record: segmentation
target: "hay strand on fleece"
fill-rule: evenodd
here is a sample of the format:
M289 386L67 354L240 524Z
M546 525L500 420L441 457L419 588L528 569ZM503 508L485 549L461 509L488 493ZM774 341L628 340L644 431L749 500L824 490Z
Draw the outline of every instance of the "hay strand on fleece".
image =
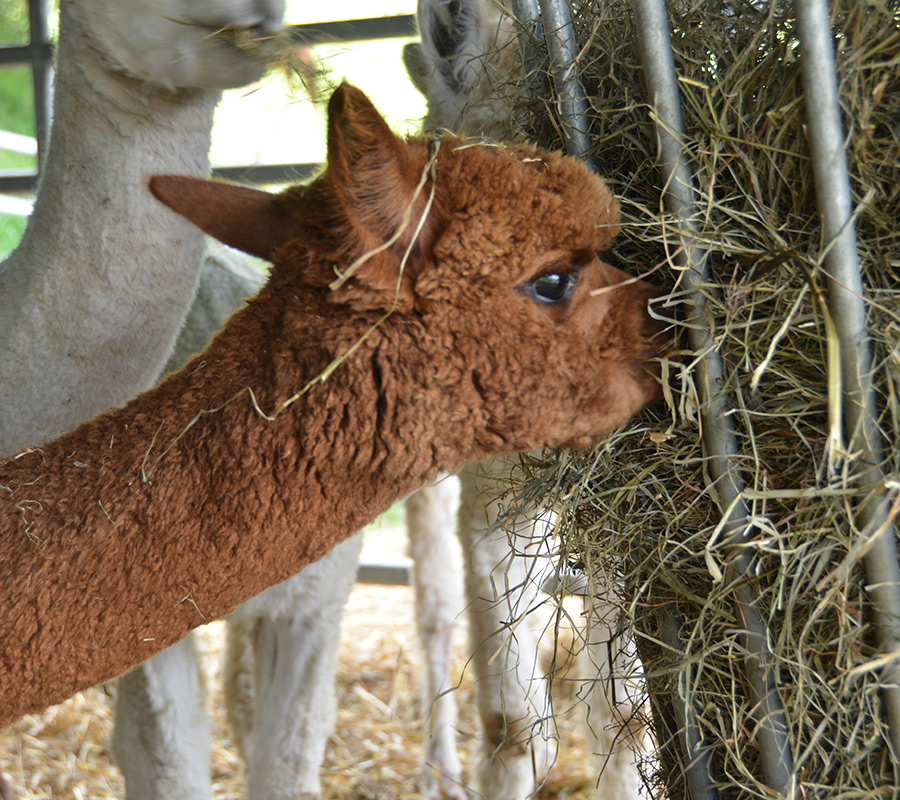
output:
M721 357L722 371L709 392L722 397L736 443L727 465L739 476L747 518L736 539L723 534L723 508L730 507L710 481L710 455L703 447L696 383L702 376L700 354L691 352L666 364L674 378L668 411L646 414L591 453L565 453L527 462L522 477L522 494L560 507L565 549L591 570L617 569L637 628L660 750L656 792L682 797L686 762L702 761L721 797L770 797L757 738L762 723L747 674L746 621L739 618L735 596L748 592L767 630L774 684L784 709L792 764L790 780L807 796L892 796L900 785L888 742L880 689L897 654L880 654L875 643L866 577L859 563L879 531L861 521L857 511L868 490L853 474L857 452L836 459L834 418L848 412L834 357L839 333L831 321L824 257L830 242L823 236L815 196L803 106L802 58L792 3L668 2L685 129L683 149L694 174L694 245L706 252L709 275L696 286L706 303L701 323ZM900 230L900 12L897 1L861 3L839 0L832 5L846 150L849 161L877 401L877 425L888 443L900 440ZM688 302L678 257L678 219L667 210L631 2L576 2L573 6L581 72L592 105L593 158L622 203L626 223L611 256L638 273L666 261L671 300L661 313L683 320ZM898 449L890 445L881 456L879 491L891 521L900 505ZM562 147L558 125L533 113L520 116L541 145ZM695 716L699 750L686 759L680 741L686 708ZM679 623L673 637L664 631L673 619Z

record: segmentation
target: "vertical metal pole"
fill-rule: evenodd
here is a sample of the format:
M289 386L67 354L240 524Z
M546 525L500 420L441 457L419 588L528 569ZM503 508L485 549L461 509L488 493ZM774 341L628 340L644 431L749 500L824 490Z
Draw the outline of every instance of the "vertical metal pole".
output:
M49 60L32 62L32 76L36 138L38 149L38 173L41 171L46 153L47 139L50 126L52 94L51 90L52 66ZM48 13L47 0L29 0L29 24L31 48L33 52L39 50L43 53L49 53L49 33L47 21Z
M578 74L577 55L577 46L571 14L567 0L539 0L545 38L551 60L551 68L558 99L559 113L566 139L566 150L569 155L587 162L593 170L589 156L592 142L589 132L589 105Z
M541 29L540 12L537 0L511 0L510 5L514 15L524 30L525 41L520 36L520 42L523 58L526 68L526 73L530 71L537 59L537 54L531 43L530 37L534 36L540 38L544 37Z
M541 24L540 11L537 0L511 0L510 4L513 14L520 26L519 41L520 49L526 80L530 85L537 85L537 72L541 60L536 43L543 39L543 30Z
M869 344L866 328L866 309L857 248L850 182L843 137L831 22L827 0L798 0L795 4L801 48L801 59L808 132L819 211L821 215L823 242L828 247L825 257L830 308L839 337L844 424L848 452L855 454L851 472L864 499L858 507L859 529L879 533L864 560L873 623L881 653L896 653L900 648L900 569L897 558L897 537L882 486L881 455L884 446L875 421L877 416ZM900 662L895 658L882 668L881 694L888 723L888 736L896 769L900 758Z
M703 446L709 472L725 518L726 543L731 545L726 579L733 587L735 610L742 624L748 694L759 723L756 734L764 777L769 788L786 797L793 796L792 759L785 715L777 690L776 671L769 654L766 622L756 605L757 599L745 577L752 574L752 561L740 547L750 536L749 514L740 494L744 488L732 457L737 450L725 399L721 390L723 370L700 285L707 275L706 253L694 243L697 229L693 222L694 198L692 175L681 144L684 128L664 0L634 0L646 84L656 122L667 209L679 220L682 249L678 258L692 299L687 325L692 347L700 355L695 376L701 405Z
M519 27L518 39L524 75L523 83L530 98L547 98L550 93L549 83L542 69L543 59L539 44L544 41L544 33L541 20L538 0L510 0L510 5Z
M718 796L716 789L712 786L713 780L707 768L711 748L703 739L700 726L696 723L696 713L693 705L690 701L688 688L691 678L691 670L687 664L679 670L676 690L671 698L672 705L679 724L678 737L684 757L682 767L689 800L717 800ZM679 654L683 652L680 636L681 622L680 617L670 609L662 608L662 628L660 632L661 641L674 653Z

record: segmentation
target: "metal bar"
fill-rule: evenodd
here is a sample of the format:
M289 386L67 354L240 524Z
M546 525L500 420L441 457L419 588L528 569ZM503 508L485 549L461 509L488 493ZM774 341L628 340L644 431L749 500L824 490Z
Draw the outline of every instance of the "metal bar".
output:
M360 563L357 570L356 583L401 586L412 586L412 562L407 561L403 563Z
M713 780L707 767L710 761L710 745L704 742L700 727L697 723L694 705L688 702L691 677L690 665L684 664L679 670L677 678L678 690L672 693L671 700L677 719L681 721L678 733L682 751L684 755L681 766L688 792L689 800L718 800L718 792L713 786ZM664 608L661 616L662 624L660 635L661 641L674 653L679 654L683 652L680 636L681 622L680 617L671 608Z
M567 0L539 0L544 34L551 60L551 70L557 93L559 114L565 136L566 151L569 155L587 162L594 169L589 157L592 141L589 132L589 105L578 74L577 57L578 51L571 14Z
M518 21L527 27L530 25L539 25L541 17L538 0L511 0L510 4L514 14ZM537 32L533 28L531 32Z
M416 35L415 15L396 15L398 16L294 25L288 28L292 40L307 45L322 44L414 36Z
M307 180L314 176L321 168L321 164L264 164L260 165L212 167L211 175L218 179L249 184L280 184L293 183Z
M26 172L14 170L4 170L2 175L0 175L0 192L13 194L20 193L28 193L36 191L38 180L38 175L33 172Z
M752 560L740 546L749 540L748 511L741 497L743 486L733 458L737 450L724 395L721 390L723 370L700 287L707 277L706 252L696 244L697 229L692 219L694 212L694 194L691 171L681 145L684 128L664 0L634 0L646 83L656 123L667 208L679 220L682 249L676 259L684 275L691 298L687 324L692 347L699 356L695 377L701 405L703 448L713 486L723 513L723 524L729 556L726 579L732 587L736 612L743 625L742 643L746 651L745 664L748 694L759 724L756 733L764 778L769 788L785 796L792 796L792 759L785 715L777 692L776 671L769 654L766 622L756 605L757 599L746 577L752 574Z
M884 444L876 423L877 413L870 351L866 325L866 308L857 247L848 166L844 146L831 21L827 0L797 0L795 6L801 50L801 62L806 108L807 126L819 212L821 217L830 310L839 336L844 425L848 453L853 453L852 475L864 499L858 508L859 530L878 531L878 537L863 560L871 603L871 615L881 653L890 654L900 650L900 569L897 558L897 537L883 489L883 476L880 466ZM882 668L881 693L888 724L888 739L892 748L896 770L900 755L900 662L895 658Z
M388 17L315 23L289 26L288 31L292 40L308 45L361 41L412 36L416 35L415 18L412 14ZM31 7L32 42L28 45L0 48L0 64L34 64L52 60L52 51L46 31L46 14L34 10L43 0L32 0ZM40 31L44 38L34 38L34 30Z
M544 37L538 0L511 0L510 5L514 16L519 25L519 33L518 38L521 56L524 69L524 80L536 96L544 96L545 83L540 71L541 56L537 45Z
M217 179L249 184L282 184L293 183L310 179L320 170L321 164L267 164L259 165L214 167L210 173ZM11 170L4 170L0 177L0 192L12 194L36 192L39 177L36 173Z
M52 112L51 108L52 98L52 55L32 64L32 76L35 123L35 135L38 147L38 172L43 164L47 149L50 123ZM46 0L29 0L29 23L31 44L37 46L41 51L50 52L50 34L47 22L48 12Z
M8 66L19 64L35 64L41 62L49 62L52 58L52 49L49 43L45 42L33 42L25 46L4 47L0 48L0 65Z

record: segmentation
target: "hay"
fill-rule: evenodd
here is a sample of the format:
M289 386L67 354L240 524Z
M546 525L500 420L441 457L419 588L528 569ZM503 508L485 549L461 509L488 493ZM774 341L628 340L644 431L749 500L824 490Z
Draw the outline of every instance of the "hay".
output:
M227 27L215 31L212 35L248 55L268 64L270 71L279 73L293 92L305 94L313 103L325 100L326 77L327 73L325 68L312 54L310 46L295 39L288 28L275 33L262 35L254 28Z
M667 362L674 388L667 411L646 413L591 452L551 454L524 462L519 496L561 508L564 551L594 570L618 569L645 663L661 762L647 764L655 796L684 796L678 698L696 712L709 766L720 797L769 797L754 736L758 723L752 706L734 597L737 587L750 585L768 629L779 695L785 708L798 797L893 797L900 789L884 736L885 719L878 692L883 660L875 651L860 559L870 536L854 523L859 497L847 464L829 447L829 391L836 379L829 353L834 344L824 293L823 250L806 138L796 26L790 2L668 2L686 129L686 147L696 179L698 245L708 251L712 278L701 288L708 301L708 322L724 364L722 382L738 444L733 460L745 484L751 524L742 553L751 558L752 574L728 574L736 554L718 528L723 515L706 473L693 385L698 366L692 354ZM881 465L892 518L898 511L900 484L900 244L900 3L839 0L831 4L838 33L840 85L878 394L879 424L889 445ZM611 257L637 274L665 264L653 278L673 291L662 314L675 320L685 300L673 261L676 221L662 210L662 184L630 1L594 3L575 0L580 66L593 110L594 158L621 201L626 222ZM545 146L561 147L557 124L542 123L526 132ZM675 636L663 630L666 621L681 621ZM532 125L540 114L522 114Z

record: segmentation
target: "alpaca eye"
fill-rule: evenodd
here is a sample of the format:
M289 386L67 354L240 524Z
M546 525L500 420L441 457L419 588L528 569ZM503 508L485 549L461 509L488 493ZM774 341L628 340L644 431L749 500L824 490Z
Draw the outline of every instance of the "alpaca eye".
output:
M559 304L567 301L578 282L578 271L560 272L548 272L532 280L528 285L532 296L536 301L547 304Z

